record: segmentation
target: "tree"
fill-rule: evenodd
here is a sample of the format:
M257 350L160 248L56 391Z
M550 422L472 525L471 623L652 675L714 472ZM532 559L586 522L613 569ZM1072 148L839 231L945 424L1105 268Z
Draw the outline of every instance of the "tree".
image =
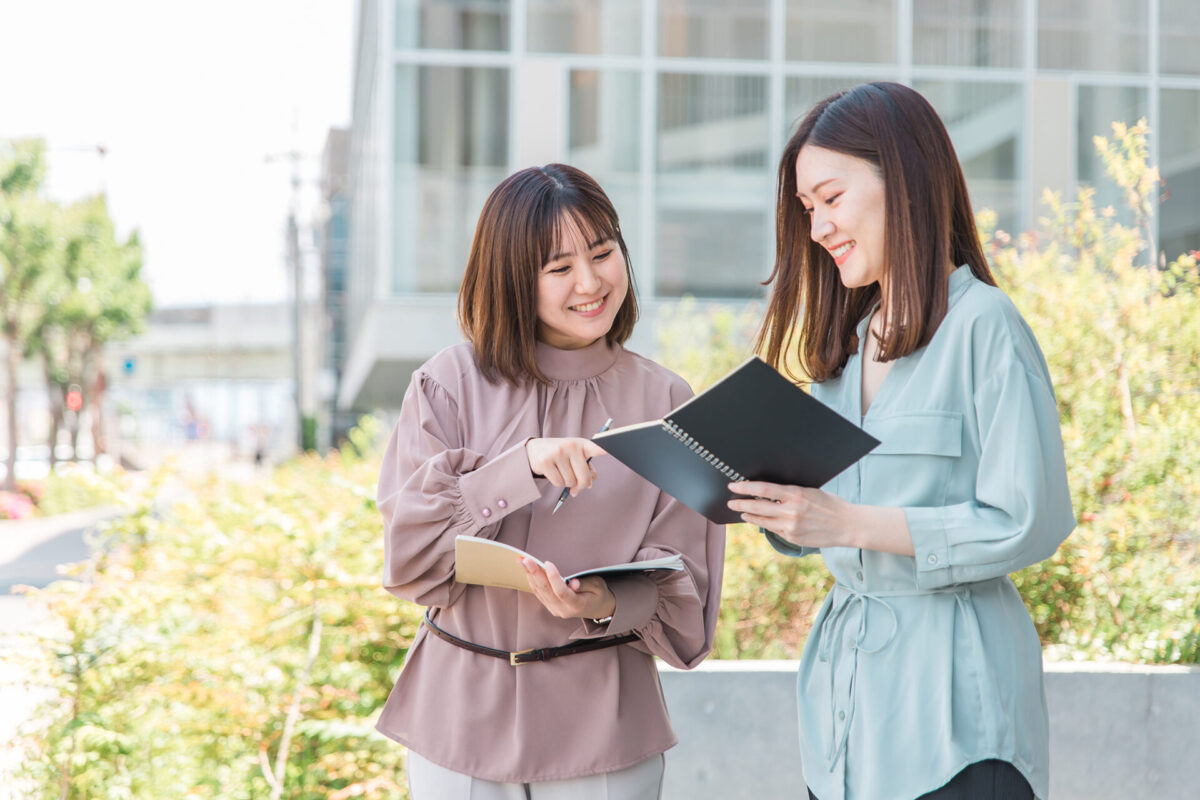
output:
M14 467L18 432L16 418L17 372L26 337L33 324L37 305L35 300L40 284L53 264L56 248L53 207L38 196L45 172L44 145L40 140L20 140L0 143L0 332L6 345L5 371L8 391L5 398L6 424L9 442L3 488L10 491L15 488Z
M79 420L85 410L91 410L96 453L105 452L102 405L106 377L103 371L103 351L105 344L140 332L151 305L150 291L140 276L142 262L140 242L136 231L123 242L119 241L103 195L74 204L63 212L63 246L58 267L42 282L44 301L27 343L26 355L41 358L51 400L52 423L51 448L56 442L59 429L68 421L74 454L79 432ZM78 409L68 409L65 400L70 386L79 386L80 401Z

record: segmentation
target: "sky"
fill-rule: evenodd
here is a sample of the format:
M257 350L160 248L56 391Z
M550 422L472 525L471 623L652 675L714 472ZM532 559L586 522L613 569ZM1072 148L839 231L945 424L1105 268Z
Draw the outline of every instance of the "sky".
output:
M104 190L120 236L138 230L143 246L143 273L159 307L197 304L281 301L289 296L291 281L285 260L286 220L291 198L291 152L300 152L302 245L310 252L312 222L319 216L318 186L320 155L330 126L349 126L356 0L6 0L0 0L0 138L44 137L49 170L46 194L67 203Z

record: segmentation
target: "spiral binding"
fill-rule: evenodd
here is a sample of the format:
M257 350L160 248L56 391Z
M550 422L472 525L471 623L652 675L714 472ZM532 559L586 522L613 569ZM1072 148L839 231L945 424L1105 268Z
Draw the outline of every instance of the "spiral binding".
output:
M732 482L739 482L744 480L743 476L735 469L721 460L670 419L666 419L662 422L664 429L675 438L682 442L685 446L719 471Z

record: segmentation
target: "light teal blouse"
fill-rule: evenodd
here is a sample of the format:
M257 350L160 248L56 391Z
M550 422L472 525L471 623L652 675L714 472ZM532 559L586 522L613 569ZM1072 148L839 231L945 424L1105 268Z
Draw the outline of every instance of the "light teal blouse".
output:
M851 356L840 376L812 386L813 395L871 433L882 444L823 488L853 503L903 508L912 536L916 557L842 547L819 551L836 580L816 619L801 661L798 682L801 753L806 782L821 800L911 800L940 786L972 762L996 757L1016 765L1041 799L1048 794L1048 718L1044 697L1041 647L1030 618L1008 574L1049 557L1074 527L1056 404L1046 364L1032 332L1006 294L977 280L965 265L951 273L948 312L929 345L894 363L865 416L861 414L861 356ZM768 534L775 549L792 556L815 552ZM866 319L858 328L864 342Z

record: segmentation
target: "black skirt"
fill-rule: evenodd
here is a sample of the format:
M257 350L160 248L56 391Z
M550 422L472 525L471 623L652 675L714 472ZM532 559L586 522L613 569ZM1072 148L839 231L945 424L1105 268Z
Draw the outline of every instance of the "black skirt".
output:
M1031 800L1034 796L1031 786L1021 773L1009 762L993 759L974 763L966 767L945 785L931 792L922 795L915 800ZM810 789L808 793L810 800L819 800Z

